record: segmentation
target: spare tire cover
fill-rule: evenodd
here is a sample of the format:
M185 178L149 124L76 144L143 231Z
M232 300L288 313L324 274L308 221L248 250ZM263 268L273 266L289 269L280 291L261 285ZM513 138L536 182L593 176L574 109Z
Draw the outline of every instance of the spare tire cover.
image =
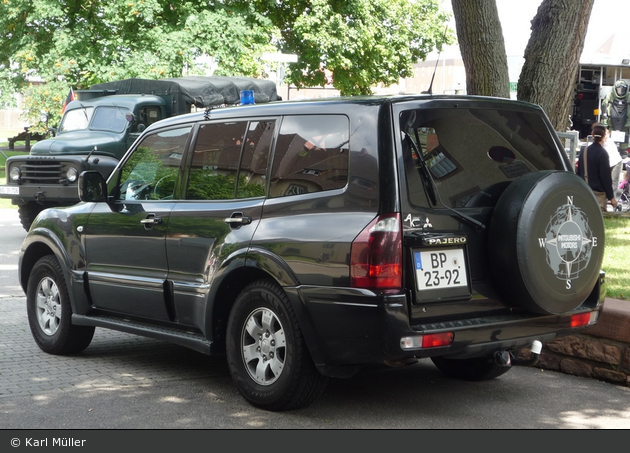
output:
M603 217L593 192L581 178L573 173L561 171L541 171L525 175L510 184L498 201L490 223L488 243L492 280L506 305L525 309L537 313L561 314L574 309L581 305L592 291L598 279L604 254L605 236Z

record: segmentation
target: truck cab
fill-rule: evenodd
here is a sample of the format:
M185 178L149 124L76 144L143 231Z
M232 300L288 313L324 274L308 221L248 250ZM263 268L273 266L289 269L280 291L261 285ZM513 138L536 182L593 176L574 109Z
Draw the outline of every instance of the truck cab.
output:
M150 95L126 95L104 96L81 101L81 91L78 91L80 99L71 102L64 113L55 137L35 143L31 150L31 155L68 155L89 152L96 146L98 152L111 155L119 160L133 142L146 127L168 116L164 99L158 96Z
M82 94L79 90L79 99L71 102L64 113L55 137L37 142L32 146L29 156L13 156L7 160L8 182L17 183L8 189L13 203L18 205L20 221L27 231L38 213L49 207L72 205L77 202L77 176L85 170L98 170L106 179L132 143L146 127L168 115L165 100L157 95L111 95L104 91L97 98L93 92L81 100Z

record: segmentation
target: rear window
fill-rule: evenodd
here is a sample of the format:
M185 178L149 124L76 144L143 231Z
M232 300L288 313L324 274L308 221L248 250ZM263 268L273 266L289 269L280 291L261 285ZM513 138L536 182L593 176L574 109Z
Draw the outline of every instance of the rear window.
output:
M400 114L400 128L402 133L403 153L410 204L423 207L435 205L427 179L432 179L442 201L452 207L480 206L479 192L502 191L509 182L527 173L542 170L563 170L564 166L550 131L541 117L537 114L510 110L457 108L453 109L422 109L405 111Z

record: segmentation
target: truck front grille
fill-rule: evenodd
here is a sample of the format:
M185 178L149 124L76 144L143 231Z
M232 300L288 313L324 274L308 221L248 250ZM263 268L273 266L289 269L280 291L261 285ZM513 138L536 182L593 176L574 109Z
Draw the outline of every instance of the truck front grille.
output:
M58 162L46 160L47 161L30 161L27 163L20 164L21 176L22 184L54 184L65 183L65 177L62 164Z

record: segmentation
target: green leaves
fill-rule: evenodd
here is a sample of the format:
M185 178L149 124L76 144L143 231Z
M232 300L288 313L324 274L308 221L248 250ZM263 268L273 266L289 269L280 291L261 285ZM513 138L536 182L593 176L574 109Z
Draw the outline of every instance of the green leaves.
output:
M205 73L206 67L196 61L196 57L207 56L215 67L215 74L261 76L264 68L258 57L264 52L274 48L270 43L274 34L270 21L247 6L237 5L228 8L225 2L201 2L194 0L185 0L175 3L164 0L81 0L0 0L0 35L5 45L0 49L0 101L8 104L14 91L23 92L29 84L25 82L41 79L49 85L47 92L56 94L47 100L41 97L37 87L28 88L30 95L26 103L26 116L29 123L36 124L41 111L60 112L66 95L70 88L83 89L97 83L133 77L150 78L178 77Z
M287 79L298 86L322 86L327 82L332 83L344 95L371 94L372 88L379 83L388 86L411 74L414 63L426 58L428 53L444 44L452 43L454 39L452 31L444 35L445 26L449 19L448 15L439 11L439 2L435 0L357 0L345 1L325 0L269 2L264 0L253 1L257 9L267 15L283 35L279 45L282 51L299 55L299 61L289 67Z
M265 77L266 63L261 60L262 53L279 51L298 55L298 62L286 66L286 81L300 87L333 85L344 94L369 94L376 84L389 85L410 74L414 63L425 58L430 51L453 40L452 33L443 35L448 16L438 10L438 0L207 0L181 0L177 2L164 0L0 0L0 36L4 45L0 48L0 103L11 102L10 91L25 92L29 82L40 78L47 83L50 97L40 96L38 87L29 88L30 98L25 107L29 123L35 124L42 110L50 112L55 122L69 88L83 89L97 83L133 77L157 78L204 74L209 68L217 75L240 75Z
M51 83L30 85L24 92L24 98L25 104L29 107L25 115L30 127L30 132L46 134L47 130L47 124L40 121L40 117L41 113L47 113L49 116L48 126L58 125L61 118L61 111L64 103L69 92L69 87L63 82L54 79Z

